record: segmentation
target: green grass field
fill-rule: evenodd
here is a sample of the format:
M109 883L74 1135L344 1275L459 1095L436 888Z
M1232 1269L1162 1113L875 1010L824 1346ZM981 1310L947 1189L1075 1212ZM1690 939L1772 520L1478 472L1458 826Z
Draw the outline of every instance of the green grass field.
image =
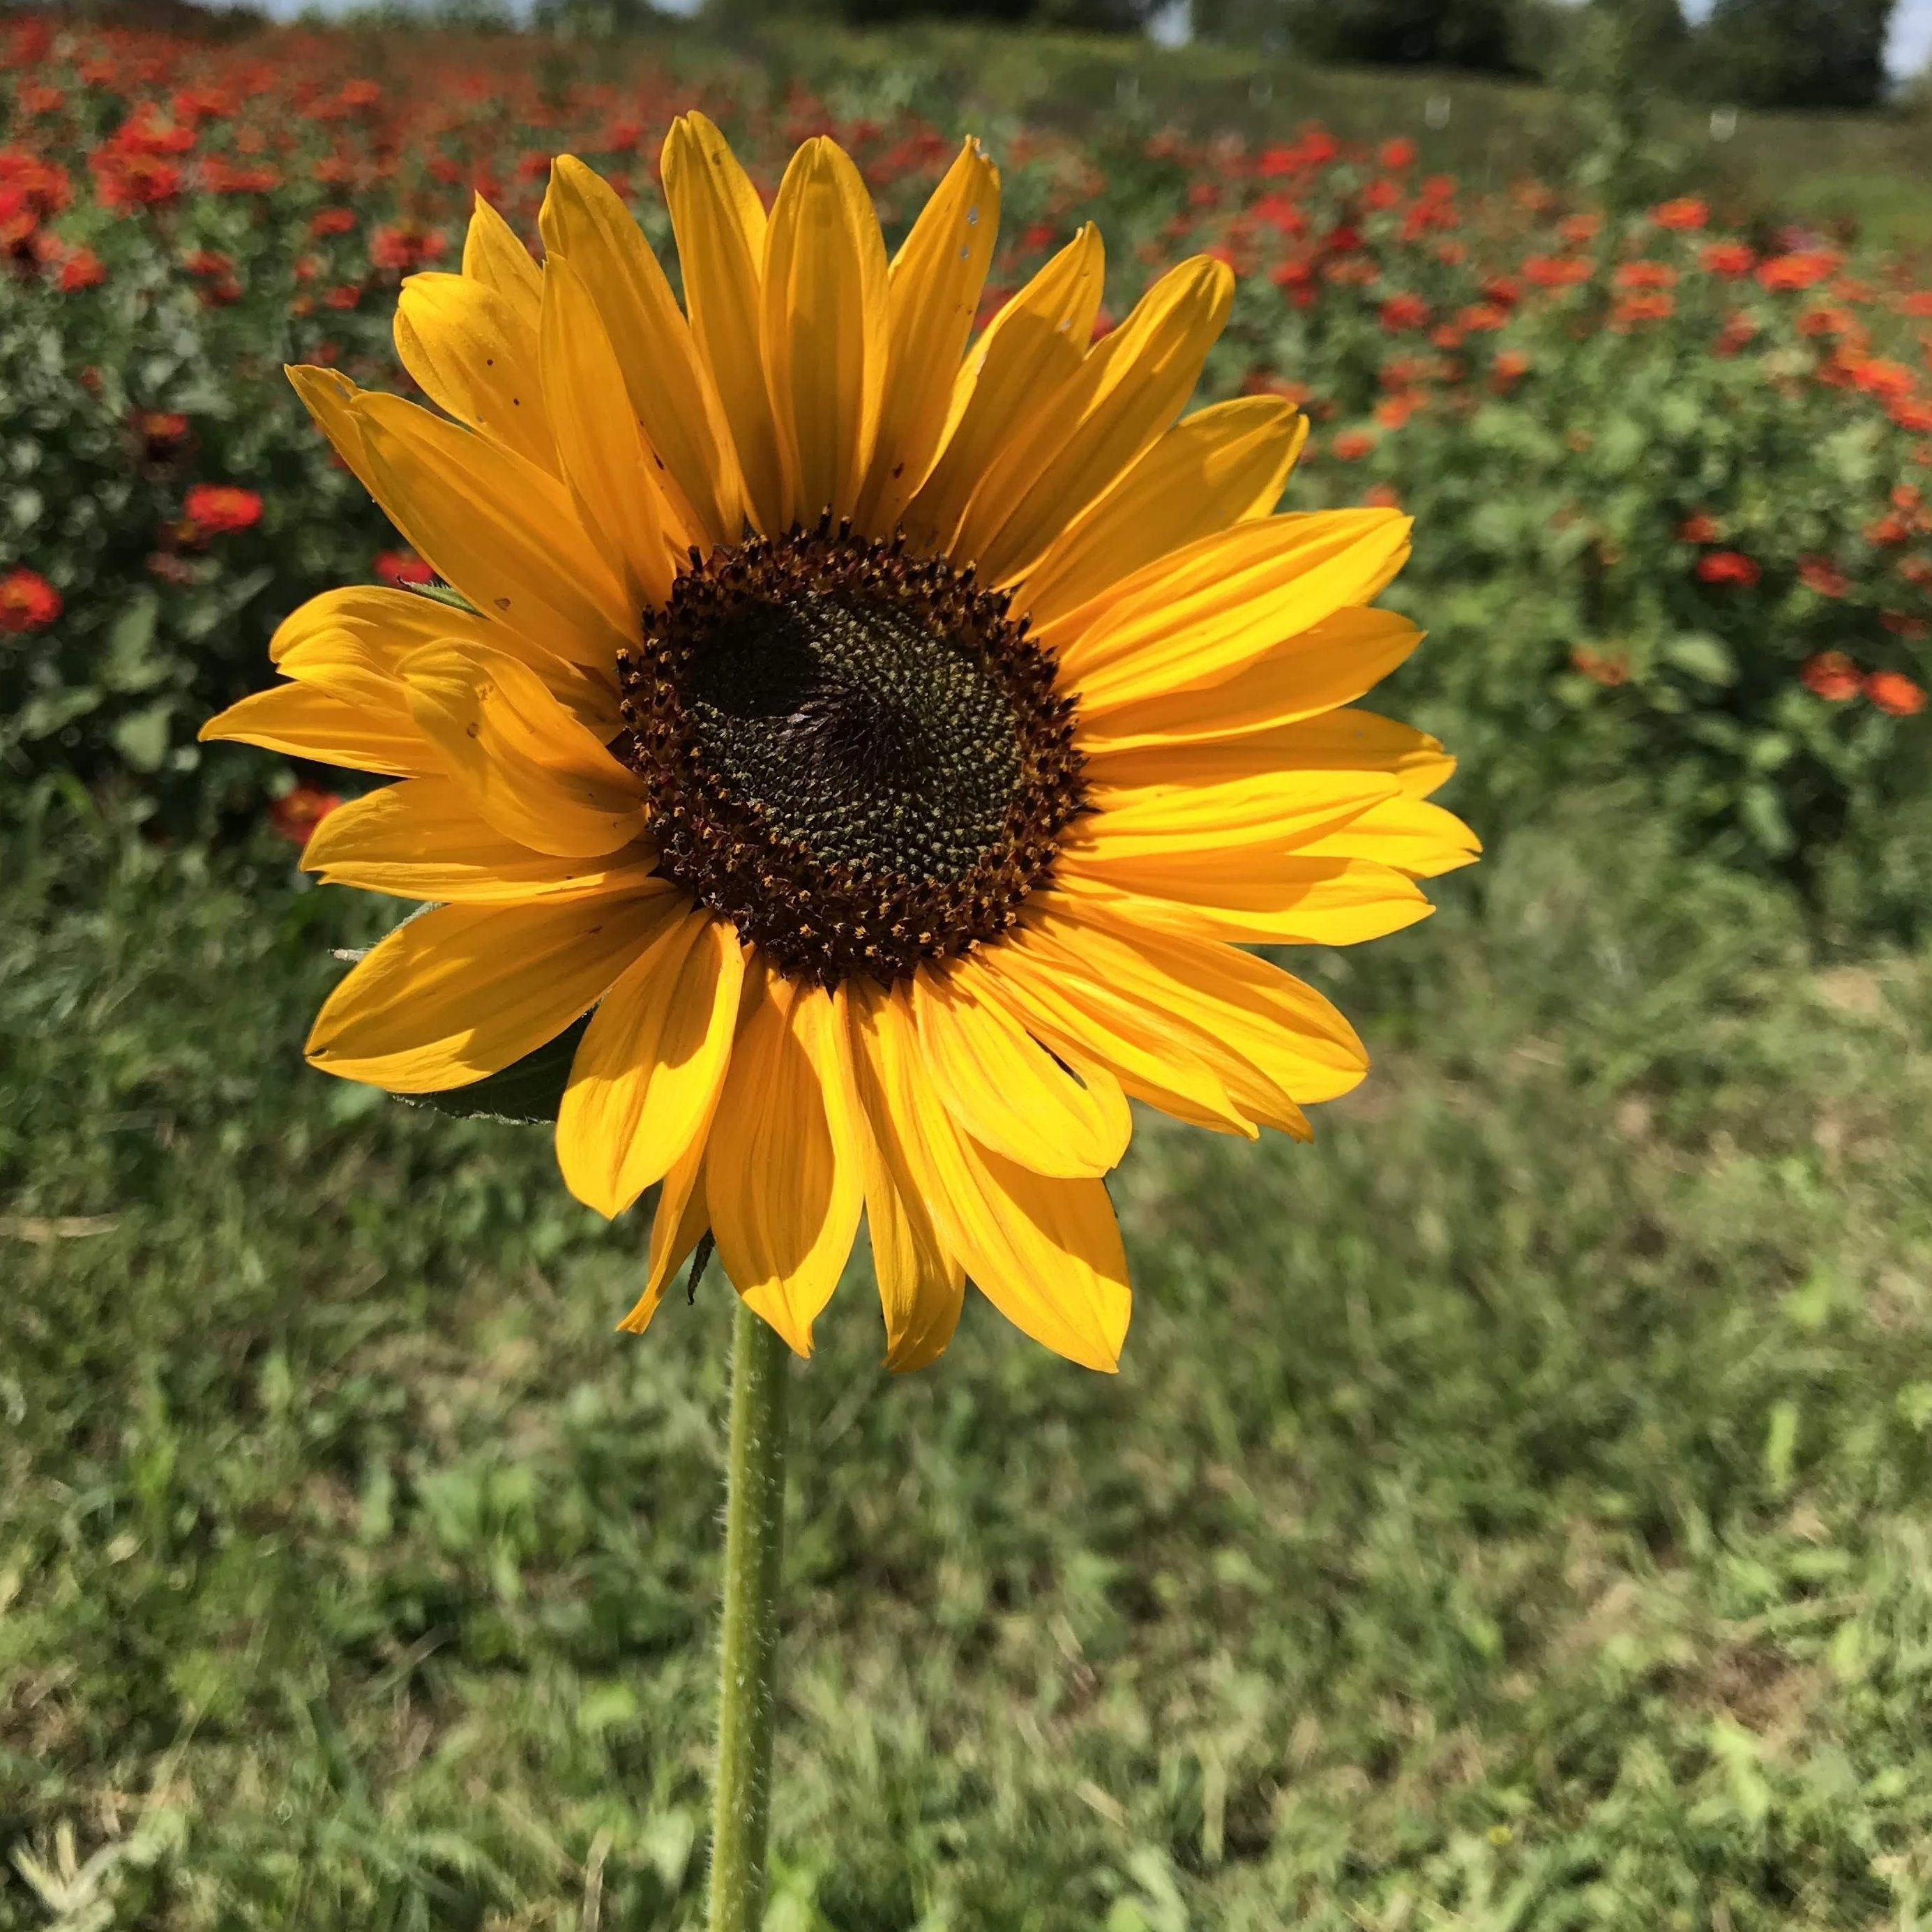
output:
M1912 1928L1932 1891L1932 1456L1930 956L1822 962L1779 894L1670 856L1663 827L1606 796L1582 796L1446 892L1436 920L1320 971L1378 1048L1378 1071L1308 1148L1145 1130L1118 1181L1139 1291L1123 1374L1096 1378L1025 1344L980 1303L937 1370L896 1382L881 1372L871 1286L856 1265L798 1382L772 1927L850 1932L1421 1928ZM444 1120L302 1071L298 1039L353 924L334 893L291 890L282 848L238 878L60 808L12 843L0 922L6 1297L1 1303L0 1814L15 1867L0 1882L0 1924L10 1928L662 1928L698 1922L728 1293L715 1278L638 1340L611 1332L640 1273L635 1221L608 1230L561 1194L540 1133Z

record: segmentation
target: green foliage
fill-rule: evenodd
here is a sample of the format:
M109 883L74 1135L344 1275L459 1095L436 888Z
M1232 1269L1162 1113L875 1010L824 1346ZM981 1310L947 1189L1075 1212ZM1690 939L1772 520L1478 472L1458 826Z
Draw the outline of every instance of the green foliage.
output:
M1300 961L1363 1022L1378 1064L1358 1097L1322 1112L1312 1148L1144 1126L1117 1186L1138 1286L1123 1374L1091 1377L1026 1344L976 1299L938 1368L890 1378L862 1260L836 1298L795 1390L774 1925L1339 1932L1455 1922L1481 1932L1798 1932L1912 1922L1932 1889L1927 1482L1932 1478L1930 960L1922 953L1821 963L1777 891L1672 854L1672 829L1598 792L1551 811L1500 867L1450 880L1438 919L1373 950ZM300 1069L299 1041L346 946L368 942L364 902L289 884L285 855L263 847L238 877L181 849L54 820L0 851L0 1238L9 1286L0 1304L0 1925L243 1928L689 1928L700 1909L729 1291L714 1274L638 1339L610 1332L642 1274L640 1226L605 1226L559 1187L541 1130L452 1122Z
M1765 107L1868 107L1880 100L1886 85L1885 50L1896 0L1717 0L1697 38L1695 76L1700 86L1718 97Z
M1676 0L1592 0L1586 7L1564 8L1562 23L1545 34L1536 64L1573 103L1582 148L1571 172L1577 187L1619 212L1627 212L1660 199L1684 168L1681 154L1658 136L1660 93L1681 81L1689 34Z
M530 1124L554 1124L557 1118L574 1058L588 1023L587 1018L578 1020L550 1040L506 1068L464 1087L409 1097L411 1102L456 1117Z
M1804 663L1828 650L1932 684L1926 513L1906 511L1893 537L1874 537L1923 450L1875 400L1844 387L1847 350L1913 355L1912 322L1888 293L1864 297L1852 336L1799 326L1824 293L1782 292L1703 266L1704 232L1660 230L1641 210L1671 179L1672 147L1650 137L1630 18L1606 4L1584 23L1625 44L1617 86L1570 112L1597 145L1579 165L1589 202L1623 208L1586 247L1565 238L1576 202L1556 194L1422 196L1422 167L1382 169L1361 148L1305 163L1280 141L1208 148L1148 130L1119 105L1138 69L1095 69L1114 111L1082 140L1041 137L1005 170L1002 284L1012 286L1060 237L1076 205L1110 237L1109 310L1123 315L1155 266L1204 245L1226 248L1243 273L1232 323L1208 370L1214 394L1295 382L1318 422L1290 501L1306 508L1389 492L1419 517L1417 556L1396 592L1433 634L1388 702L1436 726L1466 759L1471 812L1492 836L1579 774L1640 767L1736 861L1817 881L1846 826L1874 826L1922 783L1932 722L1821 701L1798 681ZM0 638L0 768L16 781L60 772L119 790L171 833L234 824L292 778L285 760L194 738L207 716L268 680L264 648L275 622L316 590L368 578L398 538L304 416L278 365L324 358L366 385L398 385L388 327L402 273L382 238L410 211L435 217L449 260L468 193L451 151L440 205L428 178L370 187L338 233L310 227L338 200L314 175L345 135L328 118L296 128L281 185L257 196L197 194L152 214L90 205L79 131L56 147L82 191L58 220L58 244L96 249L106 282L64 293L43 274L0 280L0 382L17 405L3 433L11 486L0 495L0 561L28 563L54 582L67 610L50 630ZM508 44L467 142L518 184L507 205L526 228L553 146L628 170L580 52L548 42L538 73ZM836 109L901 233L947 148L922 117L951 114L944 65L881 42L876 65L845 59ZM263 498L258 526L214 535L182 531L187 494L196 483L246 484ZM734 134L769 173L782 158L778 90L735 75ZM1756 587L1699 582L1704 545L1678 535L1695 511L1762 573ZM1666 316L1628 322L1617 279L1634 257L1675 279ZM1895 866L1871 904L1886 920L1924 899ZM1582 282L1546 290L1524 265L1562 256L1581 263ZM70 87L110 124L124 106L67 69ZM212 256L228 264L232 299L185 265ZM178 413L185 433L157 440L141 427L152 411ZM1820 558L1844 578L1836 597L1814 589ZM1372 446L1354 463L1336 454L1351 432Z

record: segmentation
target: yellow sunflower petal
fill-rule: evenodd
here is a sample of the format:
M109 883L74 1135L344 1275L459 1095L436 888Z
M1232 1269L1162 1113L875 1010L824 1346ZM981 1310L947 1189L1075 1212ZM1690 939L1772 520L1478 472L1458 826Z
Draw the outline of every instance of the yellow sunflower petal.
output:
M997 998L988 998L983 976L925 970L913 982L910 1004L928 1076L959 1127L979 1144L1040 1174L1062 1177L1102 1175L1117 1165L1126 1150L1132 1124L1124 1095L1112 1076L1090 1066L1083 1081L1038 1045Z
M1042 896L1030 911L1030 933L1036 958L1051 960L1094 1013L1104 1010L1121 1032L1159 1042L1168 1060L1207 1069L1216 1082L1231 1111L1226 1118L1207 1118L1202 1124L1252 1136L1262 1127L1273 1127L1306 1142L1313 1135L1297 1100L1265 1066L1240 1048L1239 1012L1214 1010L1210 999L1174 997L1178 993L1150 964L1138 942L1148 935L1133 928L1134 947L1094 916L1088 903ZM1184 1119L1196 1117L1156 1090L1140 1096ZM1309 1084L1319 1088L1324 1076L1318 1071L1310 1073ZM1104 1001L1092 992L1094 983L1105 984ZM1234 1022L1231 1032L1215 1022Z
M539 221L549 262L566 259L591 293L617 360L652 461L688 542L705 546L736 542L742 532L742 482L724 406L656 255L638 224L610 185L574 156L556 157Z
M668 916L677 916L686 902L667 886L630 898L560 902L516 907L451 905L433 908L408 920L358 962L323 1004L306 1045L308 1060L322 1070L400 1093L433 1092L464 1086L503 1069L553 1038L592 1005Z
M1154 1023L1178 1028L1186 1043L1214 1066L1237 1094L1256 1076L1276 1095L1294 1103L1312 1104L1336 1098L1358 1084L1369 1064L1361 1042L1345 1016L1321 994L1274 964L1220 940L1186 938L1136 924L1108 908L1048 892L1036 902L1040 927L1128 998L1141 1004Z
M922 1198L918 1156L910 1150L908 1094L902 1058L890 1058L878 1040L875 1010L884 993L848 984L835 997L847 1022L857 1100L868 1132L860 1135L868 1231L886 1334L886 1366L898 1372L925 1366L944 1351L956 1328L963 1302L964 1266L947 1251Z
M1131 1309L1124 1256L1106 1186L1099 1179L1046 1178L973 1143L956 1128L926 1072L913 1022L903 999L887 995L874 1001L871 1015L878 1064L886 1067L886 1092L917 1169L916 1190L948 1250L959 1257L968 1275L1004 1316L1024 1332L1067 1359L1106 1372L1116 1370Z
M418 551L484 616L503 622L564 660L607 671L633 640L634 625L620 581L584 532L568 489L561 481L512 454L395 397L364 392L350 405L379 504Z
M1286 724L1275 724L1266 718L1268 701L1256 692L1252 699L1263 722L1244 724L1236 686L1250 682L1246 675L1226 684L1144 707L1144 716L1130 718L1126 706L1110 714L1105 740L1082 742L1090 780L1098 785L1213 784L1287 768L1333 770L1366 770L1385 772L1408 796L1424 797L1452 776L1456 764L1437 740L1414 728L1366 711L1342 708ZM1170 736L1159 728L1156 712L1174 713L1182 725L1210 722L1221 728L1192 736L1184 729ZM1210 722L1201 718L1202 706L1210 695L1223 699L1228 712ZM1290 681L1272 671L1270 679L1278 686ZM1143 729L1122 730L1123 721Z
M344 629L314 632L285 652L278 668L287 676L308 688L361 709L370 716L413 731L404 691L392 658L382 646L373 646L352 631Z
M638 1334L644 1332L660 1304L671 1276L694 1249L710 1222L703 1183L704 1144L700 1136L675 1163L665 1178L653 1215L648 1250L646 1285L636 1304L617 1325L620 1330Z
M861 531L889 537L931 467L946 424L956 381L992 257L999 218L1000 191L998 171L975 140L968 138L892 260L890 273L888 374L878 437L855 519Z
M662 154L662 187L671 215L692 334L710 373L731 434L754 523L768 534L784 528L784 480L760 350L761 278L768 222L757 193L716 126L694 112L677 118L667 136Z
M634 610L664 602L676 573L674 550L683 532L681 518L674 526L657 480L658 472L628 405L622 368L586 285L566 258L556 257L545 267L540 340L543 385L552 402L556 448L581 523L602 538L601 550L620 567L626 605Z
M328 883L418 900L477 904L506 904L634 892L644 886L656 856L650 847L634 847L592 860L537 853L505 836L479 817L466 789L446 777L419 777L383 788L339 806L322 820L304 848L302 865Z
M1034 1034L1071 1064L1090 1063L1110 1072L1126 1093L1190 1124L1254 1138L1255 1127L1228 1094L1218 1073L1166 1027L1150 1023L1142 1007L1088 972L1078 954L1066 952L1048 934L1024 926L1010 933L997 945L980 949L958 969L962 977L983 978Z
M310 630L283 651L278 668L304 686L362 709L372 723L379 721L413 735L418 729L411 710L404 668L414 654L432 646L445 652L454 650L482 660L508 656L524 664L562 709L604 744L616 736L622 725L616 694L610 684L562 661L541 653L526 661L514 648L515 637L502 627L490 627L431 600L419 599L431 613L440 610L450 622L421 626L419 641L396 629L372 633L359 627Z
M404 279L393 326L395 346L405 368L432 401L448 414L550 474L559 466L538 368L537 334L520 309L488 285L464 275L421 272Z
M1369 860L1271 856L1259 865L1252 851L1221 856L1203 851L1187 857L1137 862L1101 878L1076 860L1061 866L1058 884L1069 895L1111 906L1123 916L1160 930L1250 943L1307 944L1340 946L1388 935L1430 916L1434 908L1412 880L1390 866Z
M1345 607L1365 603L1387 585L1407 556L1408 520L1393 512L1364 509L1279 517L1252 522L1190 546L1132 577L1096 602L1108 607L1096 622L1082 621L1094 604L1042 630L1042 641L1059 649L1062 686L1081 692L1085 717L1105 707L1226 680Z
M1377 805L1354 820L1300 848L1305 856L1370 859L1414 878L1433 878L1475 862L1483 848L1474 832L1455 815L1423 800L1402 795Z
M848 1049L824 991L772 976L737 1036L707 1143L704 1186L719 1258L740 1296L802 1356L811 1352L812 1324L831 1295L850 1253L863 1203Z
M535 851L583 858L614 853L644 830L644 788L637 776L610 755L598 736L562 706L531 668L505 654L465 646L430 646L407 659L403 673L412 715L482 818L504 836Z
M810 524L828 508L836 520L853 511L875 442L885 379L887 344L886 262L877 218L856 166L833 141L820 136L796 150L782 180L767 226L762 274L761 346L779 445L790 485L788 515Z
M308 599L281 621L272 638L268 654L278 664L290 650L320 634L349 632L363 647L392 668L411 651L430 643L454 637L504 646L502 629L433 598L404 590L364 585L352 585L329 590Z
M1096 785L1090 796L1095 810L1072 827L1063 840L1063 850L1084 870L1104 877L1143 860L1185 860L1204 847L1220 855L1245 851L1250 865L1266 863L1250 848L1285 853L1348 824L1382 801L1399 795L1393 778L1377 772L1278 770L1244 773L1230 781L1186 788L1160 784L1141 788Z
M376 712L304 683L290 682L246 697L205 723L196 734L201 740L232 740L252 744L294 757L353 770L400 776L434 772L441 764L434 747L404 711L399 715Z
M1292 730L1316 728L1327 716L1361 717L1368 714L1340 712L1406 660L1424 635L1410 620L1393 611L1360 606L1346 608L1268 647L1245 668L1219 682L1177 691L1160 688L1155 676L1139 695L1116 703L1102 698L1080 720L1082 752L1098 758L1116 752L1152 754L1166 748L1258 734L1282 746L1286 763Z
M729 926L695 907L664 931L614 984L598 1006L579 1046L556 1122L556 1145L562 1173L573 1195L608 1217L615 1218L706 1136L731 1053L743 975L743 949Z
M1028 430L976 494L953 546L954 555L976 562L982 580L990 584L1011 584L1027 571L1070 522L1098 499L1173 422L1196 387L1208 352L1226 324L1234 279L1225 262L1202 256L1178 265L1149 290L1121 326L1095 346L1071 381L1040 402Z
M1110 490L1053 541L1027 577L1015 599L1015 610L1028 614L1036 628L1069 614L1152 561L1238 523L1274 512L1287 474L1306 436L1307 422L1277 397L1239 398L1202 410L1167 430Z
M361 426L354 413L353 404L363 392L340 371L314 366L284 364L283 371L312 419L322 430L344 464L372 497L380 502L375 476L368 461Z
M950 554L968 503L1013 434L1015 423L1076 376L1086 355L1104 280L1104 251L1098 230L1088 224L993 319L970 354L956 380L940 457L905 512L902 524L914 546L929 552Z
M525 244L497 212L478 194L475 196L472 218L466 230L462 264L462 274L490 289L511 304L532 333L537 326L541 301L541 272Z
M613 632L610 613L622 605L622 590L580 531L567 489L548 474L397 398L362 392L332 371L290 368L286 372L317 425L394 524L488 621L500 645L526 656L555 656L608 669L628 632ZM424 532L432 532L436 553L425 547ZM589 597L572 572L583 573Z

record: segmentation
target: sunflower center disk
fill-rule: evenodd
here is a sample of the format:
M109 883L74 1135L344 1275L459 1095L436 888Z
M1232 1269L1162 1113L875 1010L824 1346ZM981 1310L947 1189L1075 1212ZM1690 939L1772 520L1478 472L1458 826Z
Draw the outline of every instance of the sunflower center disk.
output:
M824 526L716 551L678 580L668 604L644 614L640 648L620 657L625 752L646 784L661 872L724 917L788 974L831 986L862 971L886 986L1004 930L1050 872L1061 832L1084 806L1069 702L1054 693L1052 659L1007 617L1006 598L984 593L949 565Z

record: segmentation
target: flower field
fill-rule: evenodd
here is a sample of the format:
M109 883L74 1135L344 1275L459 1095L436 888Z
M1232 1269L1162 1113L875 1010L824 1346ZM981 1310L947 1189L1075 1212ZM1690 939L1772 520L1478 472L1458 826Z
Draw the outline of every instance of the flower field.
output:
M1078 209L1120 240L1108 284L1115 314L1161 267L1202 248L1222 254L1241 277L1234 319L1208 370L1210 395L1273 391L1304 404L1314 427L1289 502L1398 501L1419 519L1417 558L1400 592L1437 633L1403 694L1456 733L1490 829L1581 769L1645 769L1672 788L1678 809L1748 862L1790 862L1922 785L1932 651L1932 288L1906 263L1857 256L1759 214L1727 223L1694 194L1614 220L1535 180L1472 196L1403 138L1348 146L1312 124L1267 141L1144 135L1087 142L1018 128L1000 143L1006 216L989 306L1067 236ZM0 624L15 639L0 661L4 758L16 772L116 772L165 812L243 809L288 775L193 745L199 720L248 686L275 619L322 584L420 570L313 433L278 372L287 361L333 364L364 383L408 387L387 338L398 284L412 271L450 263L475 192L531 236L551 154L575 152L628 189L646 185L671 114L695 103L721 120L769 188L798 140L830 130L857 154L892 225L908 220L950 157L952 134L898 110L865 113L728 67L687 80L642 60L621 80L566 48L532 62L518 42L450 43L432 86L410 82L400 41L284 34L213 46L131 34L74 34L30 18L8 28L0 227L11 266L0 320L0 373L10 401Z
M935 86L918 56L776 65L693 29L598 46L442 32L135 33L26 16L0 32L0 1932L672 1932L703 1922L728 1287L714 1273L637 1336L612 1333L646 1270L646 1216L604 1222L560 1186L547 1135L416 1108L302 1070L302 1034L382 914L295 872L293 853L361 778L195 735L208 714L266 682L268 636L298 601L343 580L431 583L302 413L280 366L312 362L407 392L390 330L402 280L457 262L478 191L531 241L552 155L577 153L620 186L671 265L652 170L673 116L701 106L770 191L798 141L829 130L857 158L896 241L970 128L986 135L1005 190L989 308L1091 218L1110 248L1104 327L1166 266L1205 248L1240 278L1203 395L1288 394L1311 421L1288 505L1396 504L1416 517L1414 557L1388 596L1431 633L1376 701L1444 736L1462 762L1444 796L1490 851L1442 883L1438 916L1362 953L1298 949L1294 967L1362 1019L1375 1068L1304 1145L1142 1127L1112 1189L1136 1268L1134 1338L1114 1378L1070 1368L973 1306L935 1368L889 1377L868 1283L847 1281L796 1374L770 1932L1908 1932L1932 1918L1932 273L1691 175L1612 206L1548 171L1462 177L1438 132L1286 104L1264 131L1181 134L1138 112L1018 117Z

